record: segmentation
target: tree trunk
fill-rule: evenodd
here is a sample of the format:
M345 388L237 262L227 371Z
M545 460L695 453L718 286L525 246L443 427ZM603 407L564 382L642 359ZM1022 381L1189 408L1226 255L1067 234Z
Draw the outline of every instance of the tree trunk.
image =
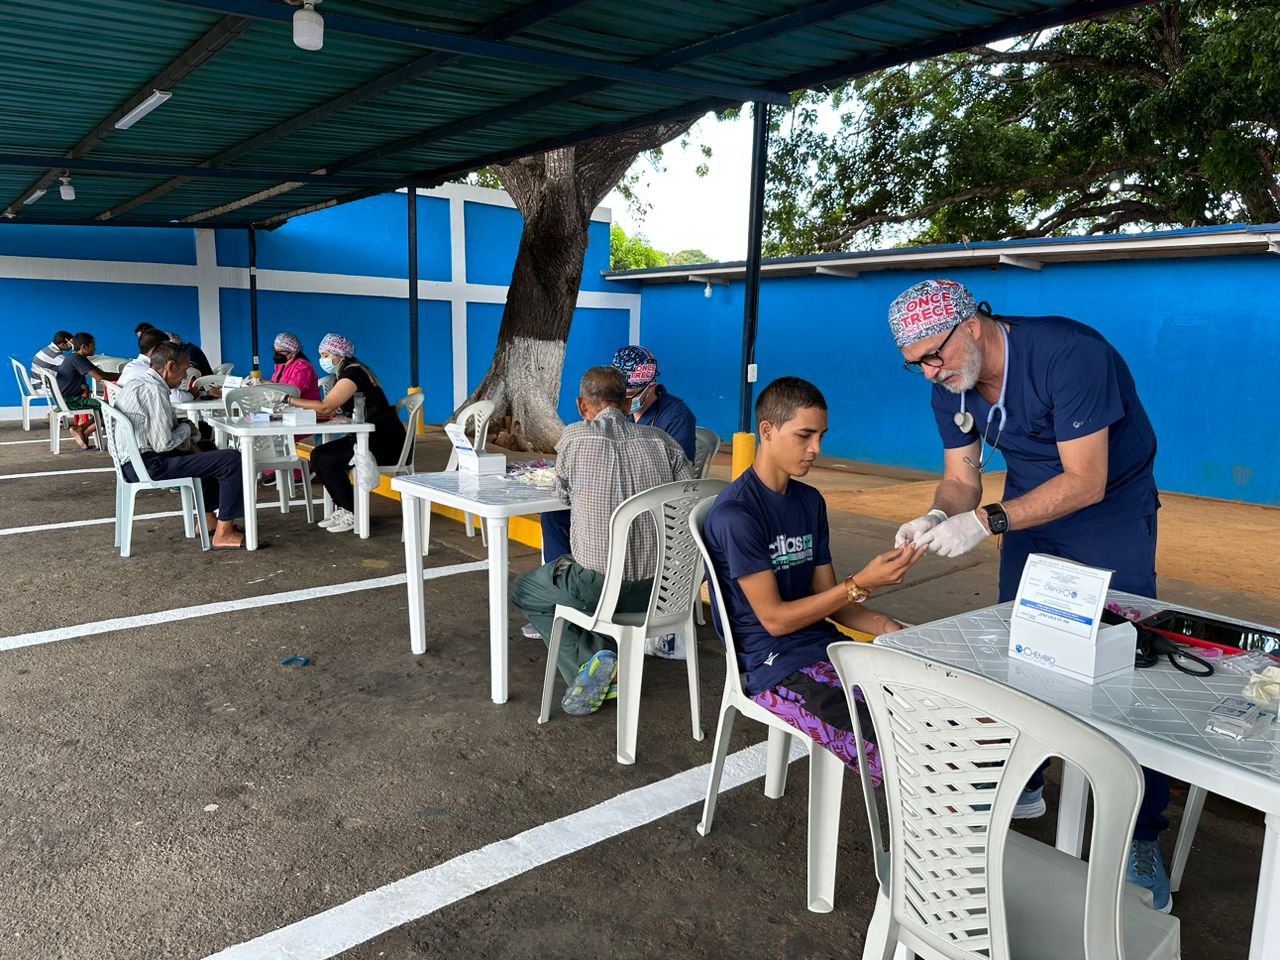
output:
M641 128L528 157L495 168L497 176L525 219L494 356L489 372L463 406L484 398L496 403L492 423L498 443L512 449L552 452L564 426L557 413L565 350L584 267L591 213L618 181L639 154L686 132L696 117Z

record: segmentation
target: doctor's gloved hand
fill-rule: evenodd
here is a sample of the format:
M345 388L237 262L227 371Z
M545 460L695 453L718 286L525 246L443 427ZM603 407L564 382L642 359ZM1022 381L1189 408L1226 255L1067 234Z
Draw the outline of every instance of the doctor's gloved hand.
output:
M917 546L926 548L931 552L943 557L952 558L964 555L975 547L990 534L978 518L976 511L967 511L945 521L918 537L915 542Z
M895 548L900 547L907 542L918 542L918 538L948 519L946 513L939 509L931 509L928 514L903 524L898 529L894 543Z

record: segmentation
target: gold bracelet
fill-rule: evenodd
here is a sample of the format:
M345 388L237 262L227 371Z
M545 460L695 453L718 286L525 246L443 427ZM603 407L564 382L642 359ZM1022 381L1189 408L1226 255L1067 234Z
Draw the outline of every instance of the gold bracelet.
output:
M851 603L862 603L870 597L870 591L857 585L852 576L846 579L845 583L848 595L848 601Z

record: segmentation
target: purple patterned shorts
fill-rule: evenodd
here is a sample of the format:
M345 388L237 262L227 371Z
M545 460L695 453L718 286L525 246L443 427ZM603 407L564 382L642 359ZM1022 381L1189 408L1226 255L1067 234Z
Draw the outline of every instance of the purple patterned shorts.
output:
M829 750L854 771L858 770L857 747L847 700L834 666L828 661L820 661L789 675L776 686L751 697L753 701ZM866 740L867 760L873 786L882 784L882 772L871 719L859 691L855 691L860 725Z

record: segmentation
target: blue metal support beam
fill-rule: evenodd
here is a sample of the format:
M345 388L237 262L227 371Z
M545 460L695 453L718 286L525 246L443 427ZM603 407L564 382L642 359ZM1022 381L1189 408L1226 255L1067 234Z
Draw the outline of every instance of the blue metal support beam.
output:
M741 101L755 100L783 105L790 104L789 95L773 90L651 70L579 56L485 40L469 36L404 26L388 22L354 17L323 11L326 30L485 59L581 74L621 83L633 83L674 89L689 93L717 96ZM165 0L173 4L250 18L290 23L294 11L283 4L256 0Z

